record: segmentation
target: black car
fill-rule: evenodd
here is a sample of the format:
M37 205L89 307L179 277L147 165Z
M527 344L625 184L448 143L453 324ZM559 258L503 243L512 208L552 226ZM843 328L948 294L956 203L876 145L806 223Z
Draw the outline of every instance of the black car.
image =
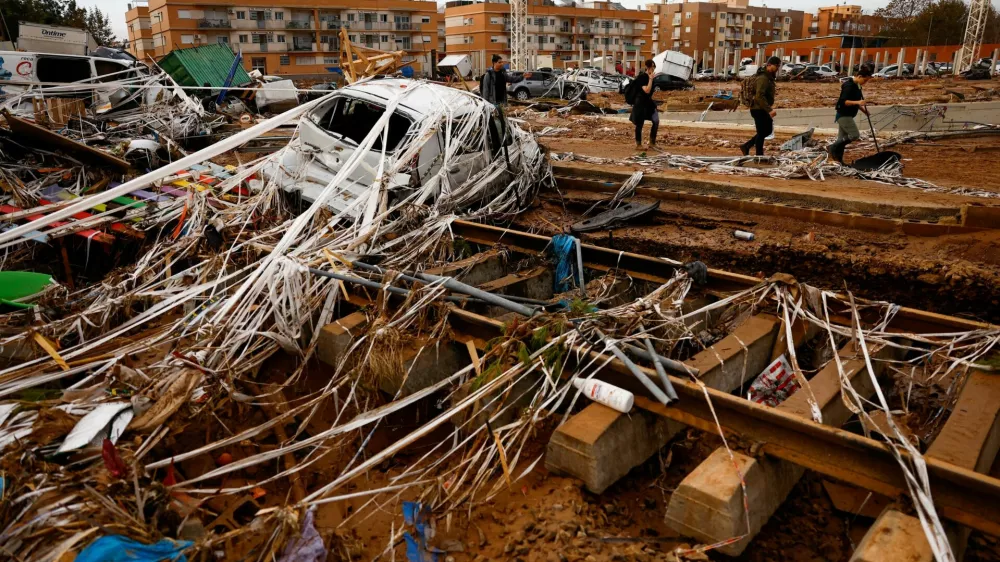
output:
M690 81L684 80L674 76L665 74L661 74L653 77L653 85L651 93L658 91L683 90L693 90L695 87ZM627 77L619 86L619 93L623 93L632 79Z

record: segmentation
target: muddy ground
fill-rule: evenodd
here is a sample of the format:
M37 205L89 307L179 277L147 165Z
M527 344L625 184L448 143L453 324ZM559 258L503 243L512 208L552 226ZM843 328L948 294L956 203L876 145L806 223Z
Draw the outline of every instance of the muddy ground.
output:
M904 79L873 79L864 87L866 99L877 105L943 103L959 101L988 101L996 98L1000 90L1000 79L973 81L950 77L946 78ZM776 108L833 107L839 95L840 85L838 80L804 82L778 80L776 88ZM695 90L691 91L657 92L654 99L662 100L667 111L684 111L692 109L684 106L702 103L707 105L706 99L720 92L739 93L740 82L736 80L724 81L694 81ZM603 101L616 107L625 107L623 95L615 93L600 93L587 98L600 105Z
M903 155L904 175L925 180L939 186L962 188L972 187L1000 193L1000 176L984 172L1000 151L1000 136L980 137L911 142L894 145L891 149ZM597 116L571 116L537 115L529 118L529 123L538 130L547 126L570 128L566 131L544 136L541 141L552 152L563 153L568 152L605 158L622 159L650 151L644 149L636 150L634 140L634 126L626 120ZM752 131L721 127L717 128L686 127L661 122L656 143L663 152L678 154L708 156L740 155L739 146L753 135ZM805 180L769 180L793 189L800 187L805 190L822 189L824 184L838 183L847 186L873 183L839 178L828 178L824 183ZM845 156L847 162L874 153L872 143L858 142L848 146ZM765 153L772 153L792 137L792 133L781 132L765 143ZM913 192L900 189L895 192L904 202L913 198ZM816 134L815 139L824 144L830 139L830 135ZM645 124L643 142L648 143L650 125Z

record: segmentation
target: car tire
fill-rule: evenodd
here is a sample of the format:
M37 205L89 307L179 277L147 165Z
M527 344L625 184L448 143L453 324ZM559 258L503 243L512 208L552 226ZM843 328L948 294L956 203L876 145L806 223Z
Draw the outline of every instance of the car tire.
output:
M529 98L529 94L528 90L524 89L520 89L515 91L515 98L520 101L524 101Z
M663 90L663 89L661 86L657 85L653 85L650 92L651 96L652 94Z

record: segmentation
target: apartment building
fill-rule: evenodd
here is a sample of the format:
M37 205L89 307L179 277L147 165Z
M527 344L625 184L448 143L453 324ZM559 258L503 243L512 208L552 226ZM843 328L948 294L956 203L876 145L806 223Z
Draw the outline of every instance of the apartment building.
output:
M270 75L301 75L330 73L339 68L340 30L345 28L352 45L388 51L406 51L404 59L418 74L430 71L432 59L437 50L439 13L435 1L409 0L333 0L321 3L314 0L279 0L277 6L268 0L215 0L199 2L190 0L150 0L148 6L152 54L160 58L172 49L212 43L228 44L243 51L246 70L256 69ZM135 21L139 20L141 11L135 9ZM128 25L134 21L127 17Z
M704 67L715 66L715 59L729 53L731 58L744 49L754 49L761 43L800 38L807 15L802 11L769 8L764 6L750 6L748 0L715 0L717 1L651 4L646 7L653 15L653 29L652 42L654 51L673 50L682 52L695 58ZM733 65L733 57L728 62Z
M837 6L819 8L817 12L810 15L803 23L802 38L814 38L845 34L865 37L878 35L881 30L883 23L882 19L873 15L866 15L862 13L862 7L858 5L835 5Z
M147 61L147 55L153 56L152 35L148 5L144 2L128 3L126 15L126 22L128 29L128 41L127 50L139 60Z
M566 2L558 3L551 0L529 0L527 8L526 35L529 55L535 66L551 66L559 68L574 66L597 57L610 57L606 60L631 60L649 58L652 54L652 14L648 11L626 9L619 4L607 1ZM470 54L476 72L484 69L495 53L510 58L510 6L507 2L459 0L445 4L446 49L448 54Z

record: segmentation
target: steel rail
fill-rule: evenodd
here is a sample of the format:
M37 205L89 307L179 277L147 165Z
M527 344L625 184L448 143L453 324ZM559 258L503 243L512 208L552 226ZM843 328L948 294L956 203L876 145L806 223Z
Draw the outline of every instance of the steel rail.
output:
M607 248L591 244L581 244L583 259L585 267L602 271L617 269L623 270L636 279L659 283L666 283L680 265L663 259ZM540 253L552 243L550 237L525 232L509 228L498 227L465 221L455 221L452 225L452 233L469 241L490 246L501 244L513 250L528 253ZM976 330L998 330L1000 326L900 306L888 329L925 334L932 334ZM709 268L708 275L710 291L723 292L743 290L761 283L765 279ZM848 306L842 303L830 303L841 307L833 306L831 321L851 325ZM858 304L871 304L867 300L856 298ZM875 319L868 315L869 320Z
M725 433L739 435L761 444L761 452L793 463L832 478L891 497L902 496L907 490L903 472L886 444L833 427L824 425L714 389L702 386L690 379L668 375L680 399L666 406L647 396L629 368L616 359L604 366L601 379L634 392L636 406L653 414L714 434L722 427ZM930 457L924 457L930 479L932 498L942 517L994 536L1000 535L1000 480ZM448 317L454 329L488 339L502 334L503 324L496 320L457 308ZM639 366L650 378L658 375L654 370Z

